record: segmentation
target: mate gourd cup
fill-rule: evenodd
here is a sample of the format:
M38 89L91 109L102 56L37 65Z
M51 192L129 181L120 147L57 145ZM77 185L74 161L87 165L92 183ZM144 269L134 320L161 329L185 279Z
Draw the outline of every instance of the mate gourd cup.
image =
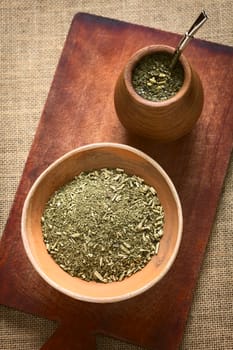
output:
M26 253L34 268L48 284L62 293L76 299L92 302L103 303L120 301L138 295L154 285L168 272L176 257L180 245L182 233L182 212L179 198L174 186L166 173L153 159L137 149L125 145L112 143L99 143L83 146L67 153L53 163L40 175L31 188L26 198L23 209L21 224L22 239ZM103 283L99 282L88 282L76 277L73 277L60 268L47 251L43 238L41 224L41 217L46 203L55 190L68 182L81 172L105 167L112 168L123 168L129 175L134 174L139 176L156 189L165 214L164 234L160 242L160 247L158 255L153 257L149 263L140 271L118 282Z
M145 137L157 140L161 142L167 142L175 140L183 136L191 131L200 116L203 105L203 89L201 81L198 75L182 53L179 59L184 71L184 81L182 86L178 92L173 96L163 101L154 102L146 99L137 94L132 84L132 76L134 69L140 60L148 55L159 53L167 53L172 55L174 52L174 48L163 45L152 45L141 49L132 56L126 64L118 79L115 87L114 98L115 108L119 119L125 128L131 132Z

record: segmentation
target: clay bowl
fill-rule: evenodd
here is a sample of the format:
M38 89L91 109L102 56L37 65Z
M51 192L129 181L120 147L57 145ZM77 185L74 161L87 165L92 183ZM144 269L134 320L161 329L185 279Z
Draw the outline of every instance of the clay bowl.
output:
M126 129L133 133L162 142L169 142L177 139L190 132L200 116L203 105L203 88L199 77L183 54L181 55L179 60L184 69L184 81L182 86L178 92L173 96L165 101L157 102L150 101L145 99L136 93L132 84L132 76L134 68L143 57L160 52L165 52L172 55L174 48L163 45L154 45L143 48L135 53L129 60L120 75L115 86L114 98L115 108L119 119Z
M79 300L101 303L114 302L130 298L143 292L157 283L168 272L174 261L180 245L182 233L182 212L180 202L174 186L168 176L160 166L150 157L138 150L126 145L110 143L92 144L78 148L64 155L47 168L34 183L27 196L23 208L21 226L23 244L27 255L34 268L47 283L62 293ZM145 181L156 189L165 213L164 235L161 241L159 252L142 270L119 282L104 283L90 282L71 276L59 267L47 251L42 237L41 222L41 217L45 204L54 191L77 175L82 171L97 169L103 167L115 168L119 167L124 169L129 174L135 174L145 179Z

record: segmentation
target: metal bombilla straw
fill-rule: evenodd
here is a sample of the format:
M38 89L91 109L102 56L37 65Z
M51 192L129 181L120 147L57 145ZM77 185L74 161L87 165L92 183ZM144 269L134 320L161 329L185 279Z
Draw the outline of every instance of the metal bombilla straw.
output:
M171 71L175 66L182 52L198 30L205 22L208 18L208 17L204 10L203 10L197 18L190 28L185 34L182 38L177 47L173 55L172 60L170 66Z

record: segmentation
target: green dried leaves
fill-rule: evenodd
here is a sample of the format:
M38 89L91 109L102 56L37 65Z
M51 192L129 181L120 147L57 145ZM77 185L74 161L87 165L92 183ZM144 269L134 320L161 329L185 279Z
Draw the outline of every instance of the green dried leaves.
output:
M119 281L142 269L154 255L158 253L159 247L158 243L163 235L164 217L164 212L154 188L145 184L144 180L134 175L129 177L122 169L102 169L81 174L55 192L46 205L41 221L44 240L48 251L60 267L73 276L79 277L87 281L93 280L106 283L106 282Z
M133 72L132 77L132 83L135 90L140 96L148 100L154 101L156 102L165 100L175 95L179 90L183 84L184 78L184 73L182 65L178 62L172 71L170 68L171 58L170 54L164 52L160 52L146 56L139 61Z

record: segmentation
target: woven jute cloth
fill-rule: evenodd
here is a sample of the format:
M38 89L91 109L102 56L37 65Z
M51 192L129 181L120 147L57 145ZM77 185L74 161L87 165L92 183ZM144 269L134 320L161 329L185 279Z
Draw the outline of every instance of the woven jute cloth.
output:
M233 46L233 28L232 24L233 4L232 0L227 1L219 0L191 1L178 0L164 1L125 0L97 1L59 0L55 1L41 0L0 0L0 19L1 61L0 72L1 76L0 103L1 112L0 121L0 231L3 231L19 181L52 79L72 18L78 12L86 12L149 26L168 31L184 33L200 11L204 8L209 16L209 20L195 36L211 41ZM197 284L181 347L182 350L232 350L233 346L233 234L233 162L231 161L222 192L214 224ZM39 349L57 327L53 322L0 306L0 350L19 349L28 350ZM97 340L97 350L135 350L140 348L98 335Z

